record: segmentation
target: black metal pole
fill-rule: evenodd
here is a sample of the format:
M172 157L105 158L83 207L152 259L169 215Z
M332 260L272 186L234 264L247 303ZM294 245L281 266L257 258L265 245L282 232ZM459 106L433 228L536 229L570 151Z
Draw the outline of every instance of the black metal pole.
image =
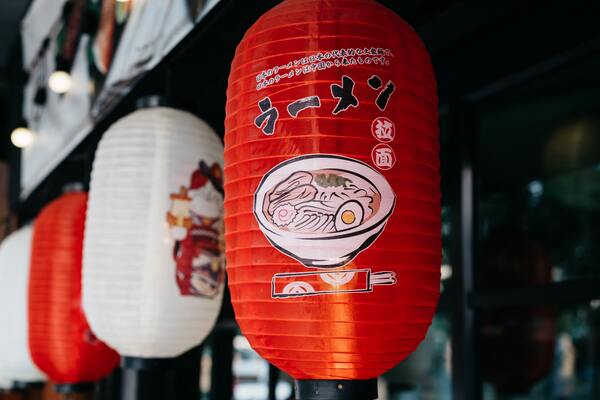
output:
M122 400L179 400L176 396L176 371L174 362L154 363L144 363L148 360L140 359L127 358L122 361Z
M202 346L198 346L178 357L176 365L176 400L198 400L200 393L201 358L202 352Z
M477 186L478 121L478 116L474 108L459 103L449 108L449 135L450 161L448 176L451 192L449 201L452 215L452 228L451 259L454 270L452 308L452 370L453 400L480 400L482 396L482 387L476 353L478 340L476 312L467 301L474 289L476 256L478 251L477 242L478 237Z
M127 357L122 358L121 364L122 370L122 377L121 396L122 400L197 400L199 396L199 389L200 367L201 346L198 346L176 358L168 359L147 359Z
M211 384L211 400L230 400L233 395L233 373L232 369L233 355L233 340L236 334L235 330L226 326L223 328L217 329L213 335L212 346L213 361L212 365Z
M95 390L94 396L94 400L121 400L121 369L117 367L106 377L97 383Z
M279 371L274 365L270 364L269 365L268 388L268 400L276 400L276 390L279 377Z
M233 340L238 333L239 329L234 318L234 312L231 300L231 294L226 283L223 298L223 305L214 330L209 339L212 351L212 360L210 394L210 399L215 400L230 400L233 395L233 386L234 378L232 369L234 352L233 345Z

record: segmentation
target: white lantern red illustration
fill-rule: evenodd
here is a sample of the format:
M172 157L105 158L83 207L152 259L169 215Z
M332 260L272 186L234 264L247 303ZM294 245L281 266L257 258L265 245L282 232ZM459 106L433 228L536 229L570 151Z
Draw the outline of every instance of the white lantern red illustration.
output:
M223 291L223 231L222 144L213 130L205 123L189 113L169 108L159 107L138 110L115 123L105 134L98 147L91 177L83 257L83 303L90 325L98 337L119 352L123 357L144 359L169 358L175 357L200 344L212 329L220 308Z

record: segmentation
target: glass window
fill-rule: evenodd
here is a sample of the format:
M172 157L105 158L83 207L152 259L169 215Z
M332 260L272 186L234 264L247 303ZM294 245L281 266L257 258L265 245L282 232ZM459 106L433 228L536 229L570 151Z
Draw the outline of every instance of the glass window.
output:
M485 310L482 314L480 349L485 400L538 399L564 399L577 400L600 398L600 302L595 300L591 304L561 308L546 306L517 307L502 309Z
M480 105L479 168L481 182L479 207L480 221L480 257L475 273L477 291L509 289L505 293L510 296L510 289L552 285L556 282L600 278L600 83L597 79L597 72L600 68L600 56L596 55L542 77L528 80L527 84L505 90L503 94ZM600 399L600 372L600 300L595 300L590 303L570 306L534 305L487 309L481 310L478 329L479 337L478 352L484 386L484 399Z
M480 121L481 200L480 206L482 242L501 241L502 230L526 236L528 241L534 241L538 259L546 258L550 268L549 281L560 281L600 276L600 85L594 77L600 69L600 57L595 57L546 78L534 81L525 87L516 89L494 102L483 106ZM531 284L544 284L546 279L540 277L537 281L527 282Z

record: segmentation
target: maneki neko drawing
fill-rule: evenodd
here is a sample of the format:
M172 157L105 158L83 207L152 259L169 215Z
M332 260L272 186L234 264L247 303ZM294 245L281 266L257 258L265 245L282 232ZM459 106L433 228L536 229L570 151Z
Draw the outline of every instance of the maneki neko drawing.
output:
M353 259L362 251L366 249L379 237L395 207L396 197L385 177L368 165L352 158L322 154L314 154L293 158L276 166L262 178L254 197L254 213L261 230L274 247L312 270L308 272L278 273L272 277L272 297L279 298L347 293L372 292L377 285L392 285L396 283L396 274L391 271L373 271L369 268L347 268Z
M209 167L204 161L200 161L198 167L192 174L189 186L181 186L179 192L170 194L171 207L167 215L167 221L170 226L171 235L175 241L173 251L173 257L176 263L176 281L182 295L205 297L211 298L217 295L222 288L224 277L223 211L223 176L221 166L216 163Z

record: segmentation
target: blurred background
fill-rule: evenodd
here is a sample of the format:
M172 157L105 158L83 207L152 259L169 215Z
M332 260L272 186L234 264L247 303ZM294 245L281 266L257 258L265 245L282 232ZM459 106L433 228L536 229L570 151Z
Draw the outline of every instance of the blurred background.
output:
M518 1L384 0L386 4L414 26L430 50L439 83L442 143L444 261L441 266L442 294L436 319L417 352L380 380L380 400L421 399L600 399L600 23L600 2L592 0ZM24 61L23 37L29 34L23 20L31 10L30 0L4 0L0 8L0 237L34 216L59 192L63 184L75 179L88 181L92 154L105 127L132 110L138 97L166 90L178 102L177 107L195 112L222 135L226 82L235 48L248 26L278 1L235 1L189 2L200 10L187 30L162 49L161 55L131 76L109 88L106 75L95 84L105 86L87 116L73 124L68 141L47 134L43 140L57 143L58 150L20 150L11 139L11 132L26 121L35 133L36 110L26 105L44 103L38 88L28 89L34 76L50 74L54 66L40 71ZM185 372L199 358L201 399L280 400L292 398L292 380L260 358L239 333L227 295L217 328L210 338L190 356L181 358L178 368ZM96 389L96 399L116 399L121 377L118 369ZM50 390L32 389L0 395L0 399L53 398Z

